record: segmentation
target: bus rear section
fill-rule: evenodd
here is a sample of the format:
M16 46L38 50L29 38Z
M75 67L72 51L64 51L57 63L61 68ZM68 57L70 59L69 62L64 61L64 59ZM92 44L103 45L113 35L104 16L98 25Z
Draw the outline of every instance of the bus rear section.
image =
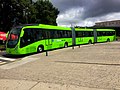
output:
M111 29L96 29L97 33L97 42L110 42L116 40L115 37L116 39L116 35L115 30Z

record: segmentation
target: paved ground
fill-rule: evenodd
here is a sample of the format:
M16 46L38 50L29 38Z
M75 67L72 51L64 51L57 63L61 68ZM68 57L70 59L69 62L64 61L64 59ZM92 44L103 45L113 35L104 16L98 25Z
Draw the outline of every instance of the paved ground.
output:
M0 66L3 65L14 62L20 60L21 60L22 56L20 57L7 55L5 51L5 50L1 51L0 52Z
M37 54L23 58L22 60L18 61L8 64L0 66L0 90L51 90L98 90L96 89L103 90L103 89L110 90L120 90L120 42L109 42L111 43L106 43L91 45L85 45L80 47L75 47L74 51L70 46L70 48L62 49L57 50L48 52L50 56L45 56L45 53L39 54ZM13 85L11 86L12 81ZM8 85L5 84L8 83ZM38 88L43 88L41 89Z

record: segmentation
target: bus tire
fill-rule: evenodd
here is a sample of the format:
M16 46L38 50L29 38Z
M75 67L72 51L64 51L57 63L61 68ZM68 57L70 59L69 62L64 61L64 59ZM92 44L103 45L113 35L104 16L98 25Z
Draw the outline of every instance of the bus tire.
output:
M39 53L43 52L44 51L44 47L42 46L38 46L37 51Z
M110 42L110 39L108 37L107 42Z
M88 44L92 44L92 41L90 40L89 39Z
M64 44L64 48L67 48L68 47L68 43L67 42Z

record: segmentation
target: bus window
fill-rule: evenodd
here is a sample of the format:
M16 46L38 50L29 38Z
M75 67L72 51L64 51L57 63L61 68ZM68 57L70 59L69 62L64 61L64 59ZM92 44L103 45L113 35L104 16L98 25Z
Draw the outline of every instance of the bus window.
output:
M76 37L83 37L83 32L79 31L81 32L77 32L76 34Z
M72 32L71 31L67 31L68 37L69 38L73 37L72 36Z
M47 39L47 34L45 30L43 28L42 31L42 37L43 39Z
M58 34L57 31L54 31L54 36L53 34L54 38L58 38Z
M7 47L12 48L16 46L18 42L19 39L17 38L20 36L21 28L14 28L9 32L7 40L8 41L7 46Z
M32 35L31 29L24 29L24 34L22 38L21 36L21 47L28 45L32 43L34 38L32 37L35 35Z
M87 31L83 32L85 33L85 37L89 37L89 32L85 32Z
M97 36L102 36L103 35L101 31L98 31L97 34Z
M106 32L105 31L101 33L103 34L101 35L106 36Z
M91 30L90 35L91 36L93 36L93 32Z
M41 30L36 30L38 31L34 30L37 31L35 33L37 40L42 40L43 38L43 31Z

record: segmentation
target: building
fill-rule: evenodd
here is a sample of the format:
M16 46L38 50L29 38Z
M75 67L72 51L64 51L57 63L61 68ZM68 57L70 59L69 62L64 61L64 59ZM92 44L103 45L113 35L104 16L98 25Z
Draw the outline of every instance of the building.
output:
M99 22L95 23L95 26L98 27L120 27L120 20L115 20L111 21Z

